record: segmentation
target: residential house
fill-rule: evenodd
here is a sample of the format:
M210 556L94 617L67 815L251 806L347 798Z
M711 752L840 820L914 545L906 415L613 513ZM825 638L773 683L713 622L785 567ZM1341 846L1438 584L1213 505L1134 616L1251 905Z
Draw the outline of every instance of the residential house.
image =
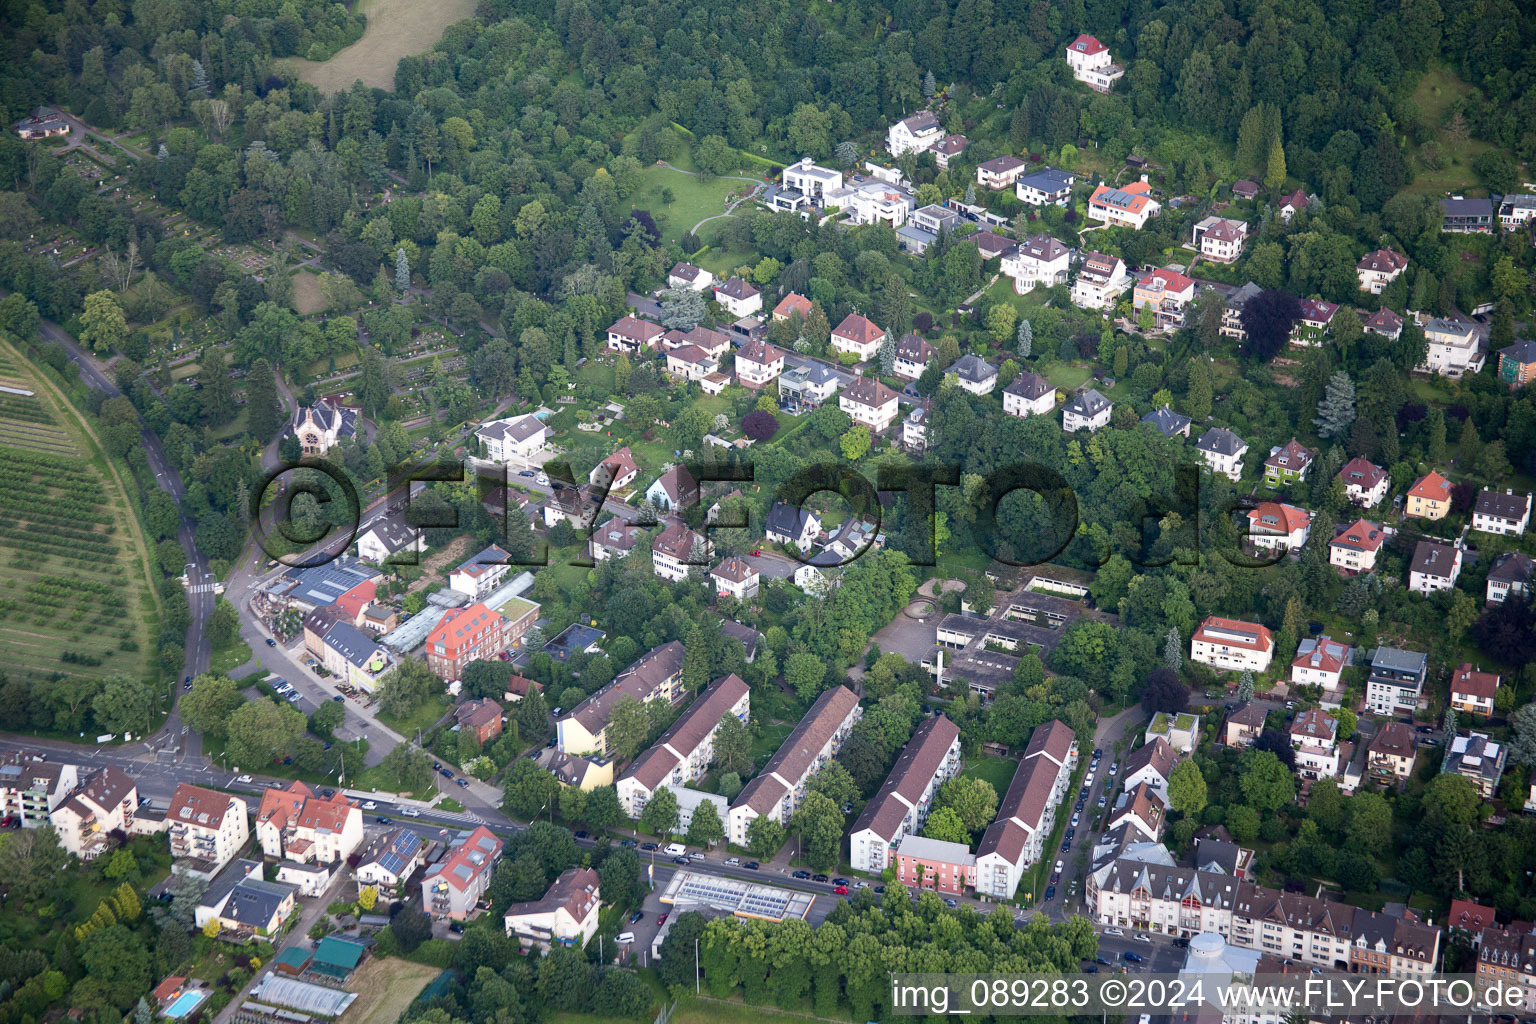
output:
M968 147L969 141L964 135L952 134L931 145L928 150L934 154L936 166L942 169L948 169L953 161L960 157Z
M1477 985L1481 991L1496 984L1505 987L1517 987L1524 990L1524 1013L1536 1012L1536 933L1524 926L1504 926L1491 923L1481 931L1479 940L1474 944L1477 950Z
M936 114L930 110L924 110L895 123L888 129L887 151L897 159L907 152L920 152L928 149L944 137L943 129Z
M1319 709L1310 709L1297 713L1291 725L1288 736L1295 756L1296 770L1302 779L1317 780L1337 776L1339 767L1338 720Z
M1362 518L1344 528L1329 544L1329 563L1349 574L1374 571L1378 554L1387 535L1383 528Z
M738 795L728 810L727 835L729 841L739 846L747 846L750 823L761 815L781 824L786 824L803 799L811 776L840 750L861 714L857 696L845 686L838 685L824 691L769 761Z
M857 313L850 313L832 332L830 342L834 351L854 355L861 362L867 362L877 355L886 335L884 331L867 318Z
M492 544L461 564L448 574L449 590L477 599L487 596L500 587L513 566L509 563L512 555L498 545Z
M1015 184L1015 194L1020 201L1032 206L1042 206L1049 205L1066 206L1070 199L1071 190L1075 182L1075 174L1045 167L1019 177Z
M860 377L839 395L839 407L853 420L868 427L876 434L883 433L895 420L898 414L898 395L875 378Z
M1011 239L983 228L962 239L975 244L984 263L1011 255L1018 245Z
M1003 410L1005 414L1022 418L1034 415L1049 415L1054 411L1056 400L1056 388L1042 375L1029 371L1023 371L1003 389Z
M968 392L979 396L990 394L997 384L998 369L977 354L967 354L961 357L946 370L946 375L953 374L959 386Z
M1108 48L1093 36L1086 34L1081 34L1066 47L1066 61L1075 79L1088 85L1096 91L1107 94L1116 82L1124 73L1124 68L1113 64Z
M1286 445L1272 448L1269 457L1265 462L1264 482L1266 487L1277 488L1305 481L1315 457L1314 453L1304 447L1293 437Z
M927 425L929 417L929 406L927 402L915 403L903 421L902 443L904 447L913 452L923 452L927 446Z
M1294 326L1290 335L1290 340L1293 344L1305 347L1310 347L1320 344L1329 330L1332 319L1339 307L1332 303L1316 299L1301 299L1300 304L1300 317Z
M507 678L504 689L503 698L504 703L516 703L520 701L531 693L542 693L544 687L536 681L521 675L514 674Z
M486 460L504 465L517 460L526 462L538 454L546 446L548 431L544 421L534 414L526 414L520 416L495 420L481 425L476 432L476 438L484 447Z
M461 751L465 736L474 736L476 745L482 746L493 742L501 736L503 729L504 711L502 705L490 698L474 698L463 702L455 707L454 714L460 733Z
M714 289L715 301L734 317L743 318L758 312L762 309L761 289L737 277L731 277L722 284L717 284Z
M285 789L268 788L263 794L256 821L256 836L264 855L275 860L331 865L345 860L357 850L364 838L363 817L360 808L339 791L323 798L302 781L295 781Z
M95 769L86 775L78 788L54 808L48 819L55 829L60 847L82 860L92 860L111 846L113 833L126 835L132 832L138 803L138 795L135 780L119 768L111 765Z
M1354 665L1354 648L1336 641L1326 635L1305 638L1298 643L1297 653L1291 664L1291 681L1299 685L1319 687L1322 691L1322 702L1325 707L1338 706L1344 690L1343 671Z
M1160 212L1160 205L1151 195L1152 190L1150 184L1143 180L1130 183L1123 188L1113 187L1100 183L1089 198L1087 213L1088 220L1140 230L1149 218Z
M444 856L426 869L421 881L422 908L435 919L465 920L483 896L489 885L504 845L502 841L483 824L469 832L461 832L452 839Z
M1016 293L1024 294L1032 290L1037 284L1049 287L1067 282L1072 250L1048 234L1038 234L1025 239L1014 252L1003 258L1000 265L1002 273L1012 278Z
M1140 786L1146 786L1166 802L1172 769L1178 760L1179 754L1165 738L1158 736L1136 748L1126 759L1120 778L1121 785L1127 790Z
M1453 378L1481 372L1485 359L1481 338L1473 322L1457 318L1430 318L1421 322L1427 343L1425 362L1415 369Z
M678 511L698 501L699 493L698 484L687 467L680 463L667 468L646 491L646 500L663 512L671 512Z
M897 882L913 890L929 889L941 893L959 895L976 884L976 857L965 844L932 839L913 833L904 834L893 846L890 863L895 869Z
M1536 217L1536 195L1528 193L1510 193L1502 196L1499 203L1497 216L1501 228L1505 230L1515 230L1528 224Z
M1064 723L1053 721L1037 727L1000 804L996 820L986 829L977 850L976 893L998 899L1012 899L1025 869L1039 860L1046 850L1044 845L1054 825L1054 811L1064 797L1077 757L1076 737Z
M1352 503L1367 508L1373 507L1385 498L1389 484L1389 478L1384 468L1376 465L1363 457L1357 456L1346 463L1337 477L1344 482L1347 496Z
M1401 335L1404 323L1403 319L1400 315L1385 307L1381 307L1378 311L1370 316L1364 323L1364 329L1396 341Z
M655 575L670 582L676 582L684 579L688 576L690 569L707 563L709 545L705 538L692 530L680 520L674 520L653 539L651 547Z
M1083 253L1084 261L1071 290L1071 301L1080 308L1091 309L1107 309L1112 307L1119 296L1131 284L1123 259L1094 252Z
M1025 161L1013 155L1005 155L980 163L977 167L976 183L994 192L1013 187L1027 166Z
M1411 777L1416 759L1417 738L1413 726L1397 721L1389 721L1382 724L1368 745L1367 767L1370 778L1382 785L1393 787L1404 783Z
M578 789L588 793L599 787L615 785L612 759L595 756L589 757L558 752L548 762L548 769L562 787ZM680 796L680 810L683 803Z
M771 314L771 318L774 322L788 320L798 315L802 323L810 314L813 307L812 301L806 297L797 293L791 292L784 296L774 308Z
M358 412L330 399L323 399L311 406L296 406L289 420L286 433L298 438L302 457L321 457L344 438L355 438L358 424Z
M768 542L794 546L802 551L807 551L822 531L822 526L819 516L812 510L777 501L771 507L765 522L765 538Z
M517 939L521 948L548 951L556 945L581 951L598 931L600 910L602 905L598 871L589 867L570 867L561 873L540 900L511 904L503 918L506 936Z
M631 450L626 446L617 450L595 466L589 474L589 485L598 488L606 488L611 492L618 492L629 486L638 477L638 468Z
M1213 216L1208 216L1195 224L1192 231L1192 247L1208 260L1219 263L1234 263L1241 255L1247 238L1248 226L1244 221Z
M600 527L592 534L589 546L591 556L594 562L600 562L612 558L621 558L633 551L637 544L646 537L647 531L644 526L629 523L616 517Z
M1239 179L1233 183L1231 189L1234 199L1251 201L1256 198L1259 192L1259 186L1256 182L1245 179Z
M853 825L849 835L850 861L855 870L877 874L893 864L893 855L904 838L920 832L940 787L959 772L962 766L959 728L947 717L941 714L926 718L921 722L904 748L880 790L865 806Z
M1367 678L1366 703L1372 713L1389 716L1402 712L1411 713L1418 708L1427 673L1427 658L1423 653L1382 646L1370 654L1370 670Z
M1409 262L1407 257L1391 249L1383 248L1367 253L1356 265L1361 290L1374 295L1380 295L1390 283L1396 280L1406 268Z
M626 814L633 819L638 819L649 801L660 789L666 788L676 793L703 776L714 759L714 740L723 717L730 714L744 725L748 723L750 712L749 687L733 672L712 682L673 723L651 747L637 757L616 783L618 798Z
M893 371L896 376L910 380L918 379L936 354L936 348L915 332L910 332L900 340L897 346Z
M898 234L905 238L912 238L906 232L915 232L922 237L918 239L920 247L914 251L921 252L942 233L955 231L963 221L958 214L942 205L930 204L917 209L912 212L906 225Z
M1282 197L1278 210L1283 223L1289 223L1296 214L1307 210L1309 203L1309 198L1304 189L1298 189L1290 194Z
M711 287L714 281L712 273L689 263L680 261L674 265L668 273L667 284L669 288L705 291Z
M171 855L178 860L188 862L179 870L211 878L236 856L249 838L246 804L241 798L181 782L173 794L166 812Z
M718 370L718 361L698 346L690 344L666 350L665 355L667 373L684 381L701 381Z
M14 749L0 756L0 817L12 818L24 828L35 828L50 822L52 811L61 805L78 786L78 768L74 765L48 761L45 755Z
M844 174L840 171L816 165L812 159L804 158L796 163L786 166L782 174L782 184L784 189L796 191L805 196L818 206L822 205L826 193L842 189L844 185Z
M738 382L750 388L760 388L769 384L783 372L787 352L763 340L759 339L745 343L738 351L735 358L735 370Z
M1426 596L1438 590L1447 590L1453 587L1462 567L1462 553L1460 548L1448 544L1421 539L1417 544L1410 564L1409 589Z
M1450 690L1450 707L1458 713L1478 715L1486 718L1494 715L1496 695L1500 684L1500 675L1475 669L1470 662L1463 662L1453 674Z
M1085 430L1092 432L1108 425L1112 412L1113 404L1095 389L1090 389L1077 395L1063 407L1063 430L1070 433Z
M1483 489L1479 494L1474 505L1471 528L1480 532L1502 535L1523 535L1530 519L1532 499L1532 494L1516 495L1508 488L1502 493L1489 489Z
M1146 730L1146 742L1151 742L1156 738L1163 738L1177 753L1188 754L1193 752L1199 741L1200 729L1200 716L1181 713L1175 714L1159 713L1154 715Z
M1502 603L1511 595L1529 595L1534 562L1521 552L1504 552L1495 557L1487 577L1485 599L1488 604Z
M1161 837L1167 808L1166 799L1160 796L1148 785L1144 783L1126 787L1110 811L1106 821L1106 830L1111 831L1124 827L1133 841L1158 842Z
M1235 483L1240 477L1243 469L1242 460L1249 447L1243 440L1226 428L1215 427L1207 430L1196 442L1196 447L1200 452L1205 463L1213 472L1226 476Z
M1486 198L1465 198L1458 195L1440 200L1440 205L1443 216L1441 230L1448 233L1486 233L1491 231L1494 221L1494 209L1492 201Z
M360 856L354 875L359 894L366 888L374 887L380 896L399 898L405 894L405 886L411 875L425 863L427 845L421 835L401 825L377 834L371 838Z
M1158 267L1136 284L1133 293L1133 306L1137 311L1148 309L1152 312L1155 328L1159 330L1172 330L1185 326L1186 308L1195 296L1195 284L1192 279L1176 271Z
M1494 741L1487 735L1476 731L1449 737L1441 774L1457 774L1469 780L1484 799L1491 799L1496 792L1505 766L1508 748Z
M756 569L743 558L734 556L724 560L709 573L718 595L722 597L730 597L743 602L749 601L757 595L760 582L760 575Z
M607 349L631 355L658 349L665 330L660 325L631 315L626 315L607 329Z
M394 564L415 564L419 555L425 551L426 545L421 531L407 524L401 514L385 516L358 536L356 542L358 557L375 565Z
M1222 742L1227 746L1237 748L1248 748L1264 730L1267 715L1265 708L1261 705L1249 702L1229 713L1223 727Z
M1229 337L1241 342L1246 340L1247 333L1242 323L1242 311L1247 302L1262 292L1258 285L1250 281L1227 296L1223 304L1222 317L1219 333L1221 337Z
M1165 438L1176 436L1189 437L1192 422L1189 417L1175 412L1167 405L1143 415L1141 422L1150 424Z
M1271 630L1260 624L1212 616L1205 619L1191 637L1190 660L1221 670L1261 673L1267 669L1274 654L1275 644Z
M610 749L606 731L614 706L622 697L629 696L641 701L661 700L674 705L684 692L681 688L684 651L682 643L674 640L645 654L609 684L591 695L556 720L557 740L559 752L567 755L608 754Z
M296 909L296 888L282 883L263 881L259 865L242 862L233 866L209 886L194 913L194 924L200 930L216 922L221 937L229 941L246 942L277 937L285 923Z
M861 182L831 195L827 198L848 212L844 223L855 225L884 225L896 230L902 227L916 205L912 191L903 185L895 184L877 178Z
M1443 519L1451 511L1451 485L1449 480L1435 471L1431 471L1416 482L1407 492L1405 515L1412 518L1421 518L1433 521Z
M824 405L838 390L841 380L836 371L822 361L809 361L787 371L779 377L779 406L786 411L797 414L811 411Z
M1498 376L1501 381L1513 387L1522 387L1536 378L1536 341L1521 339L1511 345L1499 350Z
M424 651L429 668L442 680L457 680L471 661L492 659L508 648L515 638L508 636L507 619L480 601L462 608L448 611L426 637Z

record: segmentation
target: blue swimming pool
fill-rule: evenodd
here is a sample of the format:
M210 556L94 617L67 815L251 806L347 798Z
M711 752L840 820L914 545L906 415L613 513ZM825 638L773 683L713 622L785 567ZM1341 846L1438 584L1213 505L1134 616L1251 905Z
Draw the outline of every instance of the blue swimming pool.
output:
M208 997L208 991L203 989L184 991L165 1010L163 1014L166 1018L179 1019L189 1015Z

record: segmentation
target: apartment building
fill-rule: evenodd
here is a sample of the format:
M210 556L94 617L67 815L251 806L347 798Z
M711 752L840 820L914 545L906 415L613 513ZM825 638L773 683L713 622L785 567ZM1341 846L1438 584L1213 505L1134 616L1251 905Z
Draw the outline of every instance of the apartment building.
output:
M1117 298L1131 283L1123 259L1099 253L1090 252L1084 254L1084 261L1071 291L1071 301L1080 308L1091 309L1107 309L1113 306Z
M479 902L489 885L504 843L482 824L470 832L460 832L451 841L443 857L428 867L420 882L423 909L435 919L464 920Z
M976 857L966 844L936 840L914 834L907 834L893 847L892 862L899 883L912 889L928 889L957 896L976 884Z
M172 857L185 863L179 870L211 878L235 857L244 846L250 836L246 803L238 797L181 782L172 796L166 814Z
M1370 670L1367 680L1366 700L1369 710L1380 715L1394 715L1402 712L1411 713L1418 707L1427 673L1427 656L1423 653L1382 646L1370 655Z
M78 768L73 765L45 760L46 756L17 750L6 753L0 763L0 817L17 818L22 828L35 828L50 822L50 816L54 808L60 806L78 786Z
M405 884L413 873L425 863L426 843L418 833L401 826L375 835L361 853L354 875L359 893L366 887L375 887L380 895L403 895Z
M429 667L441 680L459 680L465 667L472 661L492 659L509 645L512 639L507 636L507 619L483 603L477 602L459 609L449 611L428 634L423 650Z
M1000 270L1012 279L1016 293L1025 294L1037 286L1049 287L1067 282L1072 250L1047 233L1027 237L1012 253L1001 258Z
M504 916L504 926L507 937L517 939L523 949L536 948L547 953L554 945L581 950L597 932L601 900L598 871L588 867L570 867L560 874L541 899L510 905Z
M918 833L926 820L934 798L943 783L958 773L962 765L959 728L946 716L936 715L923 720L903 749L881 789L865 806L850 831L850 861L855 870L878 873L891 865L893 852L904 837Z
M839 394L839 407L853 420L868 427L875 434L883 433L897 419L898 411L898 394L875 378L860 377Z
M749 688L739 676L732 673L713 681L648 750L641 754L619 778L616 785L619 800L628 817L638 819L652 796L662 787L676 791L703 775L714 758L714 740L723 717L729 714L745 725L749 719Z
M613 707L625 695L642 701L663 700L671 704L679 700L685 652L681 641L672 641L645 654L610 684L587 698L556 721L558 750L566 755L609 754L606 731Z
M264 792L257 814L256 835L263 852L269 858L327 865L346 860L362 843L364 836L362 811L339 790L324 799L302 781L295 781L286 789L269 788Z
M132 831L138 800L136 785L132 777L114 766L107 766L90 772L79 787L54 809L50 819L57 833L60 847L83 860L93 859L112 845L111 834L115 832L128 833Z
M1381 725L1367 747L1367 774L1373 780L1386 787L1394 787L1406 782L1411 776L1416 759L1417 741L1414 729L1408 724L1397 721L1390 721Z
M1502 986L1518 985L1524 987L1525 997L1524 1011L1529 1012L1536 1011L1536 932L1525 926L1490 924L1481 931L1476 947L1478 958L1476 973L1480 988L1498 984Z
M823 692L771 759L740 793L728 810L727 833L729 841L740 846L748 845L747 833L751 822L760 816L768 816L781 824L785 824L803 799L811 776L840 750L861 714L857 696L845 686L840 685Z
M1275 644L1271 631L1261 624L1212 616L1205 619L1191 637L1190 660L1221 670L1230 671L1250 671L1261 673L1267 669L1274 654Z
M1054 823L1054 811L1064 797L1077 759L1077 743L1071 729L1058 720L1036 727L1000 807L995 822L987 828L977 850L976 893L1000 899L1012 899L1025 869L1040 859Z

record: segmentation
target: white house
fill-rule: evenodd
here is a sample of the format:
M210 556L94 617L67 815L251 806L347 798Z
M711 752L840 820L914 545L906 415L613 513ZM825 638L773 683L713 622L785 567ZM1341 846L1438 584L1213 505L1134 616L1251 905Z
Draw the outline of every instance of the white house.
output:
M927 446L927 427L929 416L929 406L925 403L915 403L903 422L902 445L912 452L923 452Z
M762 310L761 290L749 283L737 277L732 277L722 284L716 285L714 290L715 300L734 317L743 318Z
M1201 255L1214 262L1233 263L1240 257L1247 238L1248 225L1242 221L1212 216L1208 216L1195 224L1192 233L1192 245Z
M668 373L682 380L693 381L701 380L715 372L719 368L716 359L697 346L691 344L669 349L665 352L666 366Z
M1473 714L1491 718L1495 709L1495 700L1501 679L1499 675L1475 669L1471 663L1463 662L1454 673L1450 689L1450 706L1459 713Z
M1156 736L1132 752L1127 758L1120 779L1122 786L1128 790L1144 784L1166 801L1171 772L1178 759L1178 752L1163 736Z
M1295 757L1296 770L1303 779L1318 779L1331 778L1337 775L1339 766L1338 721L1320 709L1310 709L1297 714L1290 727L1289 738Z
M195 873L211 878L237 855L249 838L248 810L242 798L180 782L173 794L166 813L172 858L189 861Z
M1323 702L1328 705L1330 693L1336 697L1343 692L1342 672L1354 664L1354 648L1336 641L1325 634L1316 638L1306 637L1298 644L1297 653L1291 664L1291 681L1299 685L1317 686L1324 691Z
M919 152L928 149L944 137L944 132L937 116L933 111L925 110L897 122L888 129L887 151L894 157L899 157L908 152Z
M959 728L943 714L923 720L903 749L881 789L865 806L850 830L850 862L855 870L877 874L893 863L893 850L903 838L920 832L940 787L959 772L962 766Z
M1136 230L1143 228L1147 220L1160 212L1160 205L1151 195L1151 186L1146 180L1129 183L1121 189L1100 183L1089 198L1087 219L1113 225L1130 227Z
M898 343L893 371L896 376L911 380L919 378L937 352L934 346L914 332L910 332Z
M1191 638L1190 660L1221 670L1264 672L1268 667L1275 651L1275 643L1271 631L1261 624L1212 616L1204 620Z
M942 169L948 169L952 161L959 157L968 147L969 141L965 135L951 134L932 144L928 150L934 154L936 166Z
M421 835L402 826L376 835L368 843L361 855L354 874L359 893L370 886L375 887L380 895L387 896L403 895L407 879L425 863L426 845Z
M1378 554L1388 535L1383 528L1362 518L1344 528L1329 544L1329 558L1330 564L1349 573L1369 572L1374 570Z
M1090 389L1073 397L1063 409L1063 430L1070 433L1085 430L1091 432L1108 425L1112 412L1113 404L1095 389Z
M783 170L782 183L784 188L794 190L811 199L820 205L826 192L843 189L844 181L842 172L818 166L809 158L805 158L788 166Z
M822 531L822 525L818 515L812 510L776 501L771 507L765 521L765 540L771 543L791 544L802 551L807 551Z
M1425 361L1418 369L1454 378L1467 374L1480 372L1485 362L1485 354L1481 346L1481 339L1474 325L1469 321L1457 319L1425 318L1415 312L1415 319L1420 322L1428 343Z
M1015 195L1020 201L1033 206L1055 205L1064 206L1068 203L1075 180L1074 174L1047 167L1022 175L1015 183Z
M612 491L619 491L631 484L638 475L638 468L632 452L626 445L617 450L593 468L589 475L589 484L595 487L605 487Z
M562 872L540 900L509 905L504 916L504 926L507 937L517 939L523 948L535 948L547 951L556 945L581 951L597 932L601 905L599 875L595 869L587 867L571 867Z
M1106 830L1112 831L1124 827L1127 835L1132 841L1156 842L1160 840L1167 809L1166 800L1145 784L1134 786L1127 786L1118 799L1106 819Z
M674 511L692 504L698 500L699 494L698 484L686 466L679 463L666 470L646 491L646 500L662 511Z
M1236 483L1242 473L1242 460L1249 447L1242 439L1226 428L1215 427L1208 430L1197 440L1196 445L1205 463L1213 473L1224 475Z
M1485 588L1485 600L1491 604L1503 603L1511 594L1529 594L1534 563L1532 559L1520 552L1502 552L1492 561Z
M732 597L744 602L754 598L759 590L760 575L757 570L742 558L733 556L724 560L709 573L719 595Z
M768 385L783 372L787 352L761 339L755 339L744 344L738 351L735 358L735 369L738 381L745 386L756 389Z
M894 229L901 228L916 205L912 192L905 187L883 180L878 179L865 181L827 196L829 205L834 204L847 211L847 222L856 225L868 225L883 224Z
M1345 484L1347 496L1352 503L1367 508L1373 507L1385 498L1390 482L1386 470L1357 455L1344 465L1338 476Z
M998 369L981 357L974 354L968 354L961 357L946 370L946 376L952 374L961 388L975 395L989 395L995 387L998 376Z
M362 810L341 792L334 792L327 798L321 797L300 780L285 789L267 788L257 814L256 835L263 852L269 858L303 863L334 864L344 861L361 845L364 837Z
M381 565L405 552L412 552L419 556L426 549L425 540L421 531L406 524L402 515L390 515L380 520L356 538L359 559ZM407 564L411 563L409 558L401 558Z
M1075 79L1102 93L1108 93L1119 78L1123 76L1124 69L1113 64L1108 48L1092 35L1082 34L1066 47L1066 61Z
M697 291L705 291L715 283L712 273L689 263L680 261L670 269L667 280L668 287L675 289L689 289Z
M1001 260L1001 272L1013 279L1016 294L1026 294L1038 284L1048 287L1067 282L1072 250L1048 234L1040 234L1028 238Z
M1485 488L1479 494L1473 509L1472 529L1482 532L1503 535L1522 535L1528 525L1531 512L1532 494L1516 495L1509 488L1502 493Z
M1091 309L1109 309L1132 282L1120 258L1094 252L1084 253L1084 261L1071 291L1071 301L1080 308Z
M869 427L873 433L882 433L894 422L898 414L898 394L877 380L866 377L861 377L839 394L839 407L854 421Z
M886 336L886 332L861 314L851 313L831 332L830 344L835 352L854 354L860 362L865 362L875 357Z
M498 588L513 567L510 563L511 555L498 545L492 544L458 566L449 575L449 590L469 596L473 600L478 600L490 594Z
M1147 728L1145 739L1148 744L1159 738L1164 740L1177 752L1183 754L1192 753L1197 746L1200 736L1200 716L1184 713L1171 714L1160 712L1153 717Z
M536 414L525 415L492 421L481 425L476 432L476 437L485 447L487 460L501 464L530 460L544 448L548 437L547 426Z
M1070 728L1058 720L1036 727L999 808L997 818L986 830L976 852L976 893L1000 900L1012 899L1025 869L1039 860L1045 851L1044 844L1054 825L1056 807L1061 803L1077 760L1076 740Z
M1309 510L1285 503L1266 501L1248 512L1248 538L1256 548L1279 548L1291 553L1304 547L1309 534L1312 514Z
M1047 415L1054 411L1056 400L1056 388L1044 377L1031 371L1023 371L1003 389L1003 409L1005 414L1022 418L1034 415Z
M1407 257L1391 249L1382 248L1368 253L1357 264L1357 273L1361 290L1374 295L1380 295L1388 285L1402 274L1409 262Z
M980 163L977 168L977 184L994 191L999 191L1013 186L1019 178L1027 166L1025 161L1013 155L1005 155Z
M1417 543L1410 566L1409 589L1426 596L1438 590L1447 590L1453 587L1462 567L1462 553L1460 548L1433 541L1424 540Z
M55 830L61 847L82 860L90 860L113 846L113 832L132 833L139 800L134 779L116 766L109 765L89 771L78 788L52 810L49 819Z
M664 330L660 325L627 314L607 329L607 348L613 351L631 354L653 350L659 346Z
M675 582L684 579L695 565L694 552L701 549L707 559L708 546L706 540L679 521L673 521L652 542L653 569L657 576L670 582Z

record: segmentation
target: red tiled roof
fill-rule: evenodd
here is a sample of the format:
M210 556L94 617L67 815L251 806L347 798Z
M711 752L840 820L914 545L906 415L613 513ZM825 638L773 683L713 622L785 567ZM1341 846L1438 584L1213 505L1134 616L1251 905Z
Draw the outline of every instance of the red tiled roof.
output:
M1166 292L1179 293L1191 289L1195 283L1192 279L1176 271L1164 268L1158 268L1149 275L1148 281L1158 281L1162 283Z
M173 794L166 815L166 820L175 823L186 823L217 830L221 827L224 815L230 812L231 805L240 807L239 813L244 813L244 804L235 797L181 782Z
M1239 647L1257 651L1273 651L1274 642L1271 630L1260 624L1214 616L1210 616L1203 621L1192 639L1232 647ZM1228 635L1217 637L1206 635L1208 630L1221 630L1239 634L1246 634L1250 639L1243 639L1239 636Z
M1345 528L1330 542L1330 546L1345 547L1369 552L1378 551L1386 538L1384 530L1368 520L1361 518Z
M439 642L446 647L448 657L456 657L459 650L477 642L481 636L501 622L501 617L484 604L478 602L454 612L449 612L438 624L427 637L426 643L431 650Z
M664 333L664 329L658 325L638 318L628 314L616 322L609 328L609 332L647 344L657 337Z
M1276 531L1288 534L1306 527L1311 518L1308 511L1293 505L1275 502L1263 502L1248 513L1250 529L1260 528L1266 531Z
M1452 694L1461 694L1491 700L1495 695L1500 682L1500 675L1475 670L1470 663L1462 663L1455 672L1451 688Z
M1407 257L1390 249L1383 248L1367 253L1357 264L1357 270L1364 270L1385 273L1391 273L1405 268L1409 262Z
M1305 668L1333 674L1341 672L1346 662L1350 648L1333 640L1325 635L1317 638L1314 648L1306 653L1297 655L1292 662L1292 668Z
M1435 471L1431 471L1415 483L1408 493L1409 497L1418 497L1439 502L1450 501L1451 486L1447 478Z
M847 316L832 333L834 336L846 338L860 345L871 344L884 336L885 332L871 321L862 315L854 313Z
M1081 34L1069 45L1069 49L1088 55L1093 55L1104 51L1108 48L1093 36L1088 34Z
M1368 491L1373 489L1386 475L1385 469L1358 455L1343 466L1338 477L1347 484L1354 484Z
M772 312L774 317L787 318L793 314L797 313L803 318L809 315L813 303L806 297L797 293L791 292L778 302Z

